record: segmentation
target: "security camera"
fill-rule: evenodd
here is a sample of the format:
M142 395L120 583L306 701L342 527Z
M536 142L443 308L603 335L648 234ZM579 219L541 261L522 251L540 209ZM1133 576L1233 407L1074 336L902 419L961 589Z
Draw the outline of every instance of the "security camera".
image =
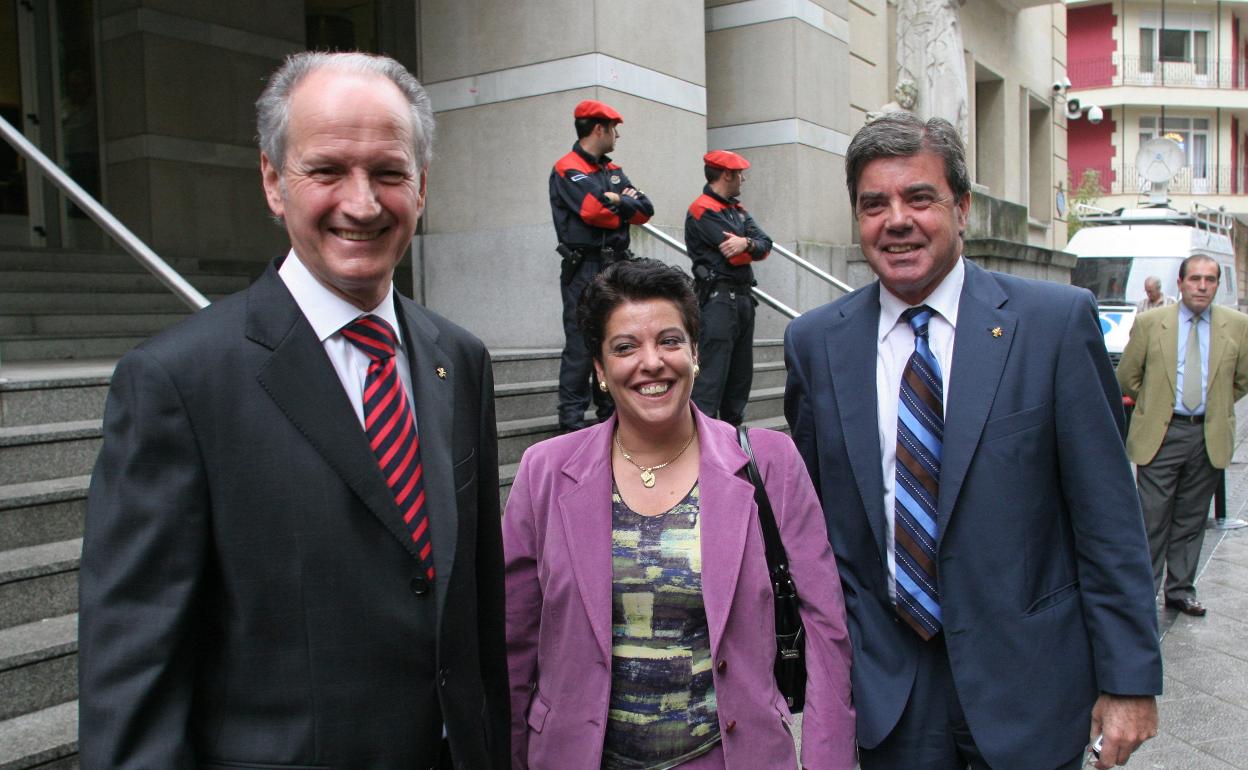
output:
M1078 98L1072 98L1067 99L1065 106L1065 115L1068 120L1074 120L1079 118L1081 114L1081 104Z
M1056 80L1052 83L1052 90L1055 95L1062 93L1063 89L1063 83L1060 79Z
M1087 110L1087 119L1092 124L1099 124L1102 120L1104 116L1103 110L1099 106L1093 105Z
M1061 80L1062 86L1063 91L1069 90L1072 86L1072 82L1068 76L1064 76Z

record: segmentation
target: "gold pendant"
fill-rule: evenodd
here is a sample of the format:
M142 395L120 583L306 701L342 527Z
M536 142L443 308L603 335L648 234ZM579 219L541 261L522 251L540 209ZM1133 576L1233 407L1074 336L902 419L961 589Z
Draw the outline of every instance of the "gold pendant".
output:
M643 485L647 488L653 488L655 484L655 474L649 469L644 469L640 475Z

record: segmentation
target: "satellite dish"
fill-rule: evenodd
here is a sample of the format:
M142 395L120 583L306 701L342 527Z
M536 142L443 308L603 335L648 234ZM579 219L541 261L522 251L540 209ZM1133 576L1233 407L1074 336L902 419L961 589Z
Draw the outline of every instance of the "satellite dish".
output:
M1140 147L1136 157L1136 169L1140 176L1151 183L1150 204L1166 205L1168 182L1178 174L1186 163L1184 151L1176 141L1163 137L1149 140Z

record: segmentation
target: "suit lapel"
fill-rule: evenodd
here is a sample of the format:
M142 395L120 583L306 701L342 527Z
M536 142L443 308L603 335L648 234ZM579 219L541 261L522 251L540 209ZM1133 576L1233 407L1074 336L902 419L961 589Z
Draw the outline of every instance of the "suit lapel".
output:
M1226 346L1227 336L1226 326L1227 322L1226 314L1220 312L1216 306L1211 306L1210 313L1209 347L1206 380L1206 392L1212 392L1214 379L1218 372L1219 366ZM1206 406L1209 400L1206 395Z
M448 355L438 346L438 330L416 302L395 293L399 320L404 327L419 440L419 451L426 493L426 507L429 515L435 568L438 575L437 594L439 609L444 605L449 578L453 572L459 526L455 493L452 450L453 420L457 371L450 365Z
M1166 308L1161 314L1159 321L1160 333L1153 336L1153 343L1157 346L1156 351L1160 358L1165 376L1170 386L1170 399L1173 403L1177 387L1177 345L1178 303Z
M948 389L938 502L938 540L945 530L993 403L1016 332L1017 316L1004 308L1008 297L991 274L965 260L965 280L959 304L951 371L946 385Z
M415 549L405 528L391 492L386 484L354 410L320 342L278 275L274 264L248 291L246 337L273 351L258 373L257 380L295 427L392 534L415 556Z
M734 439L728 440L700 413L695 411L698 426L701 457L699 470L701 563L704 605L710 634L712 659L716 659L726 625L745 553L746 541L752 520L758 515L754 502L754 486L738 474L749 460Z
M887 546L887 523L884 510L883 495L882 460L879 434L876 379L879 313L879 286L878 281L841 310L841 316L827 328L825 335L829 372L846 449L858 491L880 554L884 556Z
M590 624L604 660L611 660L612 612L612 527L611 504L612 470L610 466L611 437L615 422L614 418L607 422L582 431L576 435L585 439L564 464L563 473L576 483L558 499L559 514L569 546L568 555Z

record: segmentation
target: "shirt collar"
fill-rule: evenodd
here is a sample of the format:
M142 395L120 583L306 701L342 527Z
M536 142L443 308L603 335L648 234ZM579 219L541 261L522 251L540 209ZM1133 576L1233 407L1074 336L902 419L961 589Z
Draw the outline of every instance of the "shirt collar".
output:
M952 326L956 331L956 322L959 304L965 277L965 269L963 260L960 256L954 266L922 303L928 306ZM878 336L878 341L882 342L896 325L901 316L911 305L898 298L881 283L880 288L880 318Z
M611 162L611 158L607 155L596 157L587 152L581 145L578 140L573 146L573 151L589 163L597 165L606 165Z
M307 268L292 249L279 268L279 274L317 336L319 341L323 343L349 323L366 314L376 315L389 323L399 339L399 347L403 345L395 307L393 283L380 304L366 313L325 287Z
M1178 303L1179 307L1179 319L1184 322L1189 322L1193 315L1192 310L1184 303L1180 300ZM1200 319L1207 323L1210 323L1212 304L1200 314Z
M739 206L739 199L735 198L726 198L715 192L709 183L704 185L703 193L729 206L735 207Z

